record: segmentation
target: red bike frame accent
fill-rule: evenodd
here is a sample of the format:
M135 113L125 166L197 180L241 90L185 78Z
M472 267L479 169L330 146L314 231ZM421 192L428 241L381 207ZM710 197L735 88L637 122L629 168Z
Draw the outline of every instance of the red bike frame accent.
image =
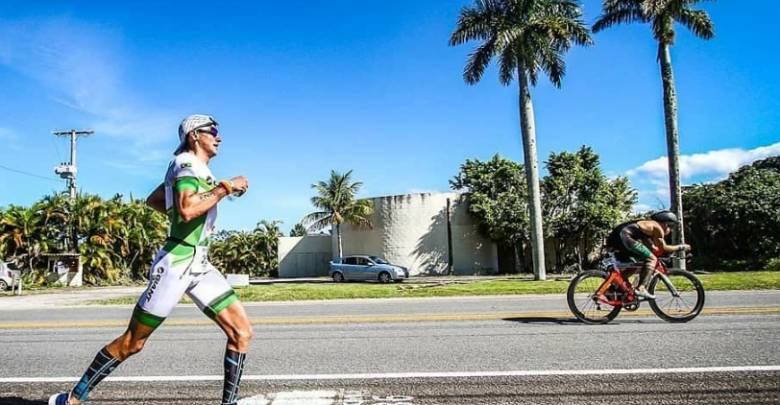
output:
M598 301L613 306L621 306L626 302L634 302L636 299L634 295L634 287L622 276L622 272L615 266L610 266L609 274L606 280L599 288L596 293ZM609 300L606 295L607 291L613 283L617 283L619 289L626 294L626 300ZM667 269L661 260L657 260L653 274L660 273L667 275ZM658 258L662 253L660 250L656 249L652 253Z

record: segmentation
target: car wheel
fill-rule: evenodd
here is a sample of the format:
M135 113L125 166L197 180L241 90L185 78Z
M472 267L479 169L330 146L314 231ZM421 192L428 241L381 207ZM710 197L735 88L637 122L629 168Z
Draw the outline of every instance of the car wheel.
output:
M392 281L392 279L391 275L387 272L381 272L378 277L378 281L381 283L388 283Z
M344 281L344 277L342 273L338 272L334 272L332 277L335 283L336 282L342 282Z
M4 290L8 289L8 285L4 280L0 280L0 291L6 291Z

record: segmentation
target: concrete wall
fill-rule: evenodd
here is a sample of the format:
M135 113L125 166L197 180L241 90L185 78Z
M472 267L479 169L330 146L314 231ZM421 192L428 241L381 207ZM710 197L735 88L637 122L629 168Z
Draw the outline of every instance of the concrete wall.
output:
M370 219L374 226L370 229L360 229L347 224L341 226L344 255L357 254L367 254L380 256L392 263L407 267L412 275L446 274L449 262L447 219L448 214L447 201L450 201L449 214L452 244L453 274L493 274L499 270L497 246L479 233L476 224L468 213L468 198L466 194L452 193L420 193L403 195L373 198L374 212ZM279 242L280 277L311 277L327 275L330 260L338 257L338 241L334 230L333 235L311 235L304 237L282 237ZM552 271L555 264L554 240L545 240L545 258L548 271ZM531 267L531 253L529 244L525 253L526 266Z
M454 274L489 274L497 271L498 265L496 247L492 242L482 237L476 230L476 226L467 212L467 197L457 193L422 193L414 194L373 198L374 212L371 218L373 229L360 229L347 224L341 225L343 255L356 254L368 254L381 256L392 263L407 267L412 275L443 274L448 271L449 255L447 221L449 215L451 226L453 269ZM337 238L334 231L332 245L333 257L338 256ZM449 214L447 203L450 199Z
M329 268L329 262L332 256L331 247L331 239L330 235L308 235L303 237L285 237L279 238L278 254L280 267L278 276L282 278L327 276Z
M492 274L498 271L498 253L495 243L484 237L478 232L476 223L468 213L468 199L464 194L452 200L451 218L452 236L453 242L454 274Z

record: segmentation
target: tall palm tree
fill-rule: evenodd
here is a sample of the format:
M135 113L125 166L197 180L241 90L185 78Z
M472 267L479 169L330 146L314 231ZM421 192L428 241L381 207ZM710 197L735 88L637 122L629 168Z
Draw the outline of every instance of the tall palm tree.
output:
M500 83L508 86L516 76L519 87L519 114L524 153L524 164L528 186L534 271L536 280L544 280L546 276L544 256L542 215L536 147L536 139L533 106L530 91L530 85L536 86L540 70L546 74L553 85L560 88L565 71L564 54L571 49L572 44L586 46L593 43L588 30L581 18L583 12L577 0L477 0L473 6L467 6L462 9L455 29L449 41L450 46L463 44L470 41L482 41L480 45L470 54L463 73L464 80L471 85L478 83L492 60L497 57Z
M308 223L307 232L315 232L330 226L335 226L338 242L338 257L343 256L343 246L340 225L345 222L361 227L371 227L370 216L373 212L373 205L371 201L366 199L354 199L356 194L363 183L359 181L351 182L351 170L341 175L332 169L330 178L327 182L321 181L311 186L317 190L317 196L311 198L311 202L319 210L305 216L301 222Z
M684 239L682 222L683 216L679 162L679 139L677 123L677 103L670 50L675 40L675 23L682 24L698 37L707 40L714 36L714 24L703 10L693 10L691 7L705 0L604 0L602 13L594 24L593 29L596 33L615 25L633 23L649 23L654 37L658 43L657 59L659 63L663 90L663 98L669 172L670 193L672 209L681 221L676 233L676 243L683 243Z

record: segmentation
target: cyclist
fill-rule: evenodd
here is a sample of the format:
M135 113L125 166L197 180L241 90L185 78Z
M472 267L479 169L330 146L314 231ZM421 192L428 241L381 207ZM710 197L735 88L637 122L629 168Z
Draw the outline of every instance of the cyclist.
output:
M216 121L210 116L195 114L184 119L179 126L179 145L170 164L164 182L147 198L147 204L155 210L168 215L171 222L166 242L155 258L150 270L148 287L140 297L134 310L126 332L100 350L80 380L71 391L53 395L49 399L48 405L80 404L85 401L94 387L126 359L142 350L148 338L169 315L185 292L206 315L210 317L228 335L224 361L224 380L222 405L233 405L237 404L238 388L253 331L243 306L223 275L208 260L208 248L211 235L214 231L218 203L229 194L241 195L248 190L248 182L243 176L217 181L208 166L210 159L217 155L221 140Z
M690 251L691 247L687 244L677 245L667 245L664 238L680 224L676 215L667 209L652 214L649 220L635 220L618 225L610 234L607 239L607 247L611 248L615 254L617 260L621 262L637 262L642 263L638 286L634 293L638 296L648 299L656 298L646 290L646 285L657 263L657 258L652 252L657 251L669 253L679 251ZM636 272L636 268L629 268L624 273L624 277L628 278Z

